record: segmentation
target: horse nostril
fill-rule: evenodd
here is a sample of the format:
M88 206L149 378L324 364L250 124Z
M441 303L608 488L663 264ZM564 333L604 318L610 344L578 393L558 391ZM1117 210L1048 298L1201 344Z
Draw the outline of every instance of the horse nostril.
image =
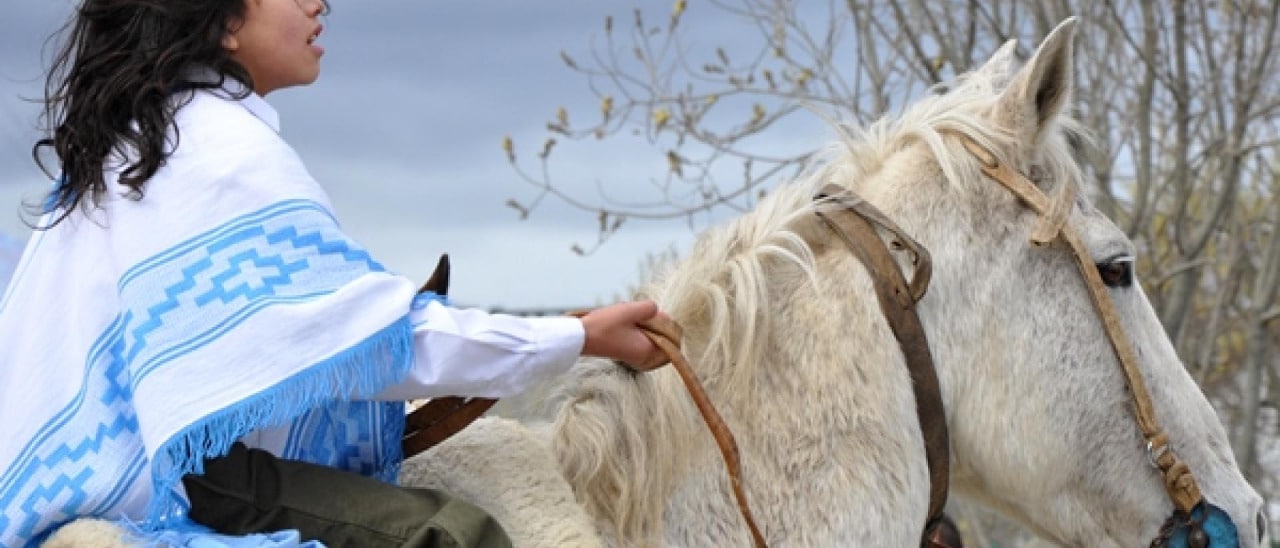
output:
M1267 520L1263 510L1260 510L1256 516L1257 537L1260 543L1262 541L1266 532L1266 528Z

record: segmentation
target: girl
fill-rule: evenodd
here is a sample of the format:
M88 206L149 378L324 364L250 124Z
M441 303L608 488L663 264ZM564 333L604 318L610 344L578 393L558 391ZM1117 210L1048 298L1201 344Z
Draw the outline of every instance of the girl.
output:
M665 361L636 325L659 313L652 302L623 303L598 309L581 318L526 319L451 308L432 295L416 296L413 282L389 272L342 232L325 195L278 133L277 114L262 98L280 88L311 84L319 75L324 0L83 0L49 74L45 110L51 133L35 145L37 160L55 155L60 175L0 308L0 500L0 546L35 544L60 525L79 516L97 516L129 524L142 542L288 544L299 540L366 545L449 545L456 542L505 543L501 530L477 510L438 494L394 488L406 399L453 395L508 397L567 369L580 354L610 357L644 370ZM342 489L341 506L312 505L309 484L321 493ZM215 536L215 532L256 535L238 539Z

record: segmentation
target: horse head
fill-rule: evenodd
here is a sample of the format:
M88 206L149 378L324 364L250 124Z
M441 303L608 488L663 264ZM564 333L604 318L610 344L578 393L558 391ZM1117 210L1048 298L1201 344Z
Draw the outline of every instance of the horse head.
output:
M931 251L933 262L932 285L918 307L935 355L951 436L953 489L999 509L1050 539L1072 546L1134 546L1150 544L1179 510L1166 492L1165 474L1152 464L1177 454L1205 497L1235 524L1241 546L1257 546L1262 535L1261 497L1243 479L1232 454L1223 425L1182 364L1133 272L1137 249L1121 230L1078 193L1083 183L1080 149L1088 145L1087 133L1069 114L1075 20L1059 24L1021 68L1015 67L1014 44L1006 44L982 67L962 77L946 91L918 102L901 115L850 137L846 150L825 168L825 176L839 181L842 169L858 174L844 184L876 204ZM1085 268L1097 270L1102 295L1118 328L1109 333L1082 275ZM1028 191L1044 198L1038 208L1000 183L995 166L1028 183ZM1117 347L1127 347L1137 385L1126 378ZM1138 427L1145 413L1157 420L1164 437ZM1061 233L1071 230L1080 243L1077 252Z
M1207 508L1191 505L1203 497L1246 547L1258 546L1261 499L1240 474L1215 411L1183 367L1134 274L1136 246L1079 193L1084 176L1078 149L1088 145L1087 132L1071 116L1073 19L1055 29L1027 62L1018 68L1013 43L1001 47L991 61L947 88L865 128L850 127L799 180L776 189L750 212L701 234L688 256L661 271L641 293L658 301L684 328L684 347L711 398L738 438L748 499L768 542L795 545L910 545L920 542L932 484L922 444L921 420L945 420L950 433L952 491L983 501L1058 543L1076 546L1137 546L1188 531L1166 526ZM604 362L579 368L568 385L551 441L562 471L602 530L625 545L716 545L749 543L719 458L676 373L667 370L636 376ZM946 418L918 416L904 354L879 305L865 266L815 214L814 195L833 183L871 204L932 255L932 280L916 308L932 354ZM899 265L912 278L921 264L899 251ZM1016 195L1004 180L1023 184Z

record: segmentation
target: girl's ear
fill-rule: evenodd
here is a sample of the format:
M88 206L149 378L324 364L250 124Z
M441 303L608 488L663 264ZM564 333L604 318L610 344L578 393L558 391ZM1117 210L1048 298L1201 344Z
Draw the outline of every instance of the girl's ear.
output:
M237 35L243 25L243 21L237 18L233 18L226 23L223 36L221 40L221 46L229 52L234 52L238 50L240 45Z

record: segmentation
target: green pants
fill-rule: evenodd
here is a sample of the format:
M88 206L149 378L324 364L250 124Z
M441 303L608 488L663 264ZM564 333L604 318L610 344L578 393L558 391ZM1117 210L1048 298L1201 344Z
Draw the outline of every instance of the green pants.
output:
M238 535L296 529L304 540L319 540L329 547L510 547L511 543L501 526L483 510L435 490L403 488L374 479L324 466L278 458L264 451L247 448L238 442L226 456L206 461L204 475L186 475L183 482L191 503L190 518L221 533Z

